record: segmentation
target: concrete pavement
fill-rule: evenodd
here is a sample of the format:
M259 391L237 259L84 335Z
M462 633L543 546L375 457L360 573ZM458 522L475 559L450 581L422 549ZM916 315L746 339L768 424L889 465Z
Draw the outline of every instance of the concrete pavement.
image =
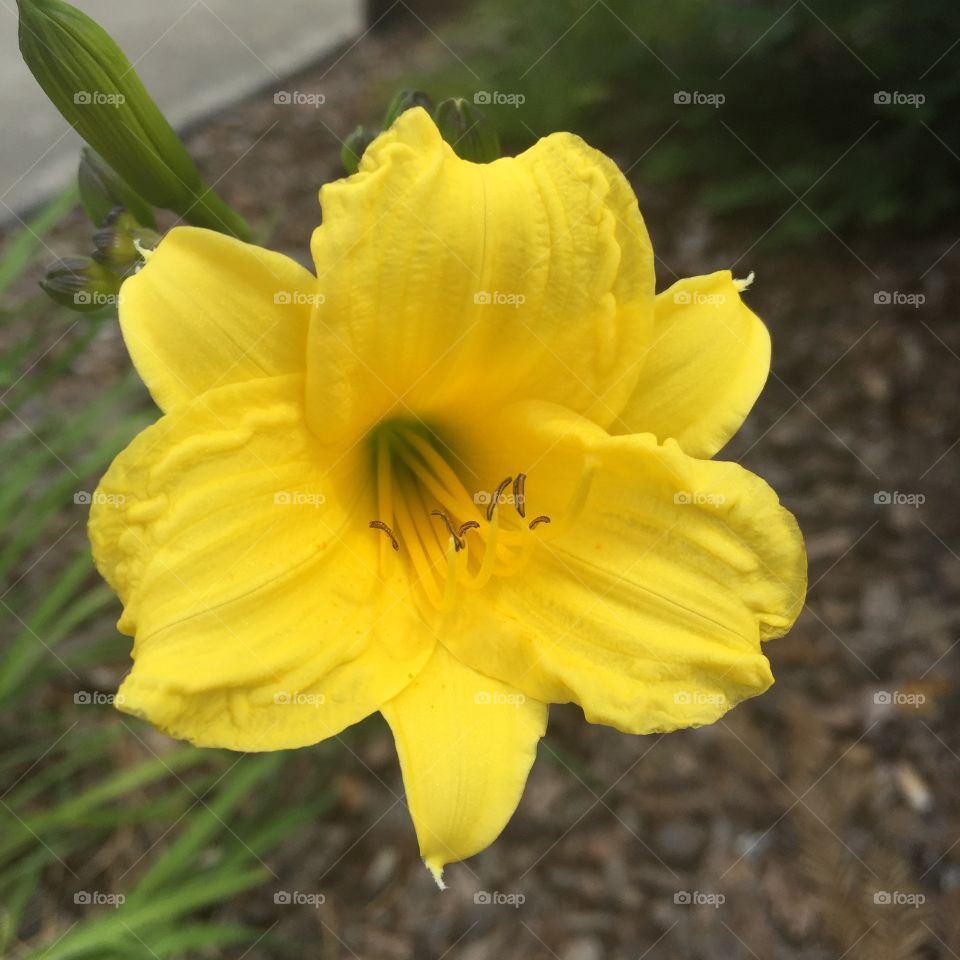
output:
M363 4L361 0L169 0L159 3L146 0L70 0L100 23L118 42L173 125L179 127L253 91L275 83L282 90L282 79L363 30ZM7 221L65 184L76 167L80 141L44 95L20 57L17 39L17 15L14 0L0 0L0 221Z

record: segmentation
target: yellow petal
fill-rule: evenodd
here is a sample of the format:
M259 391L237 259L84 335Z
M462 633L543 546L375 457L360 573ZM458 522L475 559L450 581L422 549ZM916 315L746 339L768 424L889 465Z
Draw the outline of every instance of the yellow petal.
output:
M304 427L302 375L240 383L209 392L169 414L139 435L112 465L96 493L90 519L90 534L98 567L125 603L120 629L135 636L133 669L119 690L118 707L142 716L171 735L202 745L253 751L293 747L316 742L373 712L405 686L428 659L432 646L411 608L398 574L387 577L379 569L380 538L367 528L373 495L362 455L341 456L338 465Z
M324 301L312 318L309 342L308 407L319 430L361 431L383 417L413 409L426 420L455 409L494 409L507 398L532 397L557 400L608 423L628 399L636 374L636 358L648 342L652 323L654 277L651 245L632 190L612 161L569 134L552 134L518 157L480 165L458 159L423 109L408 110L366 150L359 174L322 188L323 225L315 231L312 248Z
M310 272L285 256L208 230L179 226L166 235L142 269L122 286L119 311L122 332L134 364L160 409L169 411L209 389L258 378L304 371L306 335L316 281Z
M496 839L517 807L547 723L547 705L527 698L512 686L493 680L465 666L438 645L427 665L414 682L381 709L395 737L409 807L424 861L442 887L442 867L480 852Z
M760 641L785 633L798 615L805 595L806 563L801 535L793 518L766 483L736 464L692 459L673 440L659 447L651 435L612 436L559 408L528 404L505 417L513 433L477 442L468 456L487 463L492 475L507 475L509 465L527 471L527 514L549 514L554 522L533 532L540 542L526 569L493 582L483 593L467 594L442 629L445 645L474 668L512 682L528 695L549 702L576 701L589 719L638 734L712 722L735 704L766 689L773 681ZM594 476L584 508L576 519L563 517L564 507L588 460L593 462Z
M709 458L719 451L740 427L762 389L768 375L770 359L770 338L764 323L741 301L742 282L734 281L729 271L720 271L713 274L681 280L656 297L654 334L645 357L635 392L611 428L614 433L651 432L662 441L673 437L690 456Z

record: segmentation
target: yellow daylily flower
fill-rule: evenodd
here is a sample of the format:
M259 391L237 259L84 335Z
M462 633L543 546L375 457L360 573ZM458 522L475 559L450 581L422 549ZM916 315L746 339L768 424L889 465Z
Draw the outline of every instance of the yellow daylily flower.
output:
M480 852L498 836L518 804L551 703L576 702L590 721L642 734L708 723L773 682L760 642L786 632L803 606L806 558L798 526L765 483L736 464L710 460L742 423L768 375L769 337L728 271L682 281L655 297L652 248L632 190L613 162L568 133L549 136L518 157L481 165L458 159L422 109L406 111L366 152L359 173L321 189L323 221L312 240L317 276L282 256L203 229L175 228L123 288L119 321L134 363L165 415L116 458L94 499L89 528L98 567L125 604L119 628L135 637L132 667L117 706L198 745L250 751L301 747L332 736L379 709L394 732L410 810L423 858L438 880L444 865Z

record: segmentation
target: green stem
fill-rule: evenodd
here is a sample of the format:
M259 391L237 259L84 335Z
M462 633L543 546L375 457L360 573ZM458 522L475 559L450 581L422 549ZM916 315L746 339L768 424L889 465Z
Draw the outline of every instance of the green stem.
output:
M209 187L204 187L203 192L198 195L188 208L176 211L191 225L208 228L248 242L251 236L251 230L245 219L231 207Z

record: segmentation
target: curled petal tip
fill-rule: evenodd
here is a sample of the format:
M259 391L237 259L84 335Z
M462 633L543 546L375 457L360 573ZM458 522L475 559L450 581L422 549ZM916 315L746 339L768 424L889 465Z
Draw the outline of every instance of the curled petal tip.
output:
M755 276L754 271L751 271L747 277L743 279L734 279L733 282L738 292L742 292L750 287L754 280Z
M437 884L440 890L444 890L447 888L442 878L444 863L437 858L424 858L424 862Z

